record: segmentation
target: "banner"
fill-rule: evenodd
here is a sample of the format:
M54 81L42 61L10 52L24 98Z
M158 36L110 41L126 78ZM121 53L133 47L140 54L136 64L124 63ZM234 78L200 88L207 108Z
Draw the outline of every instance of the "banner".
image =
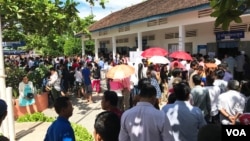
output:
M246 37L245 36L245 32L243 31L225 31L223 32L218 32L214 33L216 34L216 40L231 39L238 39Z

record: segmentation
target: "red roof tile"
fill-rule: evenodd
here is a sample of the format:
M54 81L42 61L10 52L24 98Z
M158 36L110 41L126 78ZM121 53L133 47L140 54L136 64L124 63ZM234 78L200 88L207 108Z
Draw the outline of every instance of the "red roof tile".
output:
M156 15L163 14L164 14L178 10L189 8L209 3L209 0L148 0L146 1L130 7L125 8L122 10L113 13L96 22L92 25L90 26L89 30L92 31L100 29L125 23L137 20L151 17Z

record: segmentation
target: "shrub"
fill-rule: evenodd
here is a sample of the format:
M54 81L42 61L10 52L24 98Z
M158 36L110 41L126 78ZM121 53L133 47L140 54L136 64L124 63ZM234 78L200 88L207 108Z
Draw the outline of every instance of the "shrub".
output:
M7 76L6 79L6 87L12 87L13 89L13 97L16 98L19 96L18 88L19 84L22 79L22 77L26 74L27 74L24 70L24 69L16 67L15 65L11 64L6 64L5 67L5 71Z
M29 72L29 73L24 70L24 68L18 67L11 63L7 63L6 62L5 67L6 65L5 70L7 76L6 79L6 86L8 87L12 87L13 91L13 97L16 98L20 95L19 94L18 88L19 84L22 80L22 77L25 75L27 75L29 79L29 81L33 82L33 84L35 88L37 91L34 91L39 94L42 90L42 85L44 76L49 72L49 68L47 68L51 66L47 66L41 65L34 70Z
M27 114L18 118L17 121L18 122L52 122L56 119L55 118L46 116L45 114L41 113L35 113L33 114ZM73 123L71 123L72 127L73 128L76 140L77 141L93 141L93 137L92 136L87 130L87 129L80 125Z
M93 137L92 136L87 130L87 129L80 125L73 123L70 124L72 125L75 135L76 141L93 141Z
M52 122L56 119L51 117L46 116L42 113L36 112L38 113L28 114L27 114L18 118L17 121L18 122Z

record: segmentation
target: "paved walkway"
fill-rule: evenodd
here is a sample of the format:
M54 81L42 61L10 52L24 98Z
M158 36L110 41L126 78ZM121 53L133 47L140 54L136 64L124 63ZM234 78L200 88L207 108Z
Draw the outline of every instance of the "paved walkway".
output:
M97 114L103 111L101 107L101 98L103 94L102 93L98 95L97 94L93 94L93 99L95 102L91 104L88 104L79 98L74 97L76 96L71 95L70 97L71 97L74 109L72 117L69 118L70 122L73 122L81 125L86 128L89 132L89 133L93 135L94 127L94 121ZM15 126L16 138L17 141L34 141L32 140L39 141L43 141L44 138L46 133L47 129L51 124L50 122L31 122L19 123L15 122ZM52 117L57 117L57 115L53 108L49 108L42 112L47 116ZM105 90L105 83L103 80L102 83L101 87Z

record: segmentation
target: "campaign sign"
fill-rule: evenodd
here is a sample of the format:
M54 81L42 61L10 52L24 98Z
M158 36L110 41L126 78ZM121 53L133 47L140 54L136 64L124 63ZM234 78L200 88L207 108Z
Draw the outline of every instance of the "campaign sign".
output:
M249 141L250 137L250 125L222 125L222 141L228 141L230 139L236 139L240 141Z

